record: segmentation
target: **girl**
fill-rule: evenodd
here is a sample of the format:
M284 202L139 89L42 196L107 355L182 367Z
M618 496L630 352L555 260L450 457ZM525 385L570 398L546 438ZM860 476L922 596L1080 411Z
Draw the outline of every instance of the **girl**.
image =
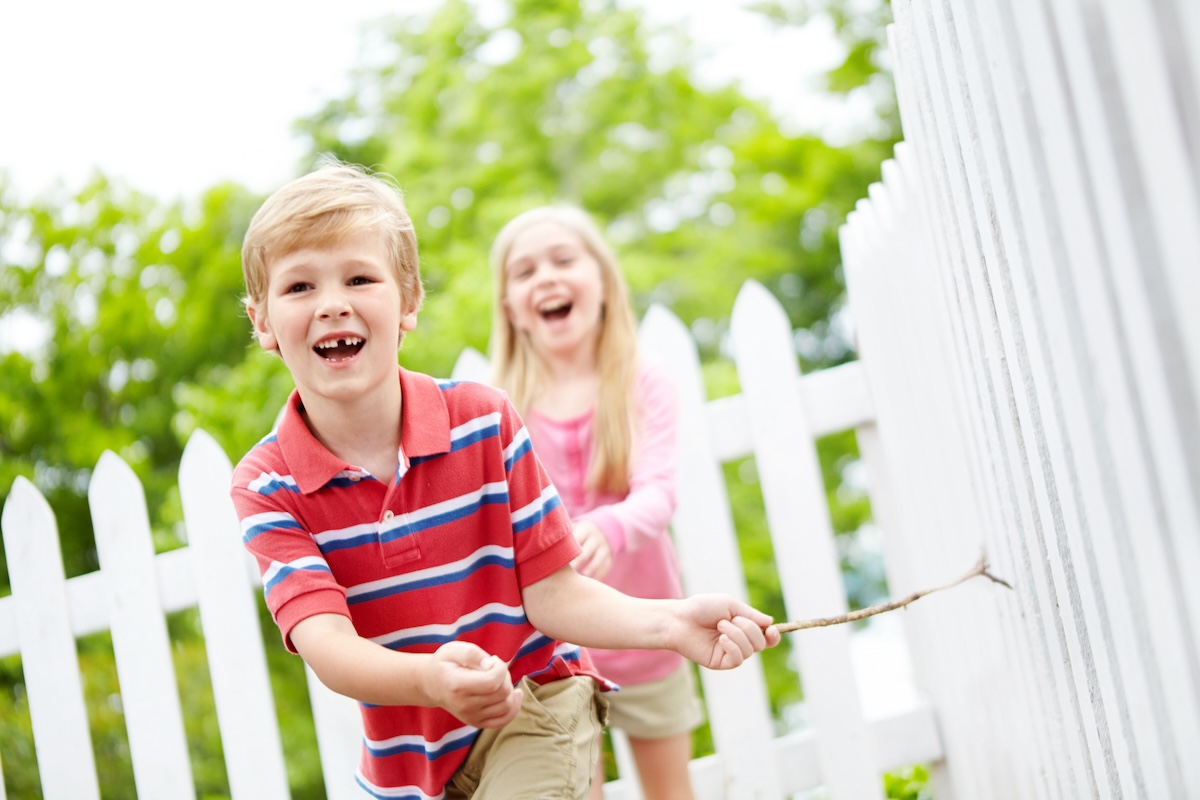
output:
M667 528L675 507L676 403L674 388L666 369L637 358L635 323L626 285L613 253L589 215L573 207L542 207L517 216L500 231L490 253L495 281L492 361L495 383L506 390L523 416L529 435L572 519L582 553L573 563L578 571L637 597L681 598L679 568ZM590 653L599 672L622 687L610 695L610 724L627 733L646 798L692 799L687 768L691 753L690 731L701 722L702 713L689 664L675 653L664 651L601 651ZM603 798L603 765L598 763L591 798Z

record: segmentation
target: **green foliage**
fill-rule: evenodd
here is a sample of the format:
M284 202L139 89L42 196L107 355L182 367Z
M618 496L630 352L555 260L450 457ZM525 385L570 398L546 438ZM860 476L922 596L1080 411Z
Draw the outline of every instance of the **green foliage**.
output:
M17 474L32 479L56 511L69 576L96 569L85 491L90 472L103 450L113 450L130 464L145 486L152 513L157 513L174 484L183 441L175 434L176 390L187 382L208 383L211 375L244 358L245 334L240 325L231 323L241 290L239 242L254 199L234 186L213 188L195 207L165 206L97 177L74 196L53 197L19 208L0 192L0 234L5 260L0 276L0 309L38 322L48 335L27 352L10 352L0 357L0 377L6 390L0 403L1 503ZM158 521L165 548L177 517Z
M928 786L929 775L927 769L919 764L896 772L885 774L884 781L886 796L890 800L932 800L933 796Z
M780 25L803 26L822 19L827 20L844 48L842 61L825 74L825 88L831 93L844 94L865 90L870 91L879 121L887 132L885 138L899 136L899 121L887 50L887 27L892 21L890 0L761 0L750 7Z
M5 789L8 797L41 798L41 787L32 735L32 727L20 659L15 655L0 660L0 764L3 768Z

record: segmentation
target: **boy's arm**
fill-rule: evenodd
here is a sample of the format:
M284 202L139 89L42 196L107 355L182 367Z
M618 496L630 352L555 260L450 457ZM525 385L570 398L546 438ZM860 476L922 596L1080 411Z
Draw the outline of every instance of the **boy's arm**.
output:
M358 635L348 615L344 589L337 583L313 538L293 514L287 501L292 493L265 485L271 465L236 472L232 498L242 523L244 543L262 569L266 601L284 636L285 645L299 653L328 688L357 700L373 704L439 706L474 727L501 727L513 718L520 705L520 692L513 687L505 664L474 645L452 641L431 655L392 651ZM263 490L249 488L256 471L265 475L253 485L264 484Z
M441 707L469 725L481 728L502 728L515 717L521 705L521 691L513 687L506 662L467 642L449 642L433 653L421 654L393 651L359 636L349 619L339 614L320 614L300 620L291 630L291 640L297 651L322 682L332 690L362 702L379 705L404 705Z
M603 649L669 649L709 669L726 669L738 666L750 655L779 643L780 635L768 616L731 596L717 594L701 594L678 600L645 599L628 596L600 582L580 575L566 565L543 579L524 588L522 594L527 617L539 631L554 638L587 647Z

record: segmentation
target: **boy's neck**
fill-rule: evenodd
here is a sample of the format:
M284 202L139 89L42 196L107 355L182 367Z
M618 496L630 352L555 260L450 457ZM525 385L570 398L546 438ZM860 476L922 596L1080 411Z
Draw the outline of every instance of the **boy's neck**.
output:
M398 453L401 440L402 394L398 380L352 403L339 403L320 398L311 403L302 395L305 421L313 435L334 455L350 464L363 468L381 480L390 479L398 465Z

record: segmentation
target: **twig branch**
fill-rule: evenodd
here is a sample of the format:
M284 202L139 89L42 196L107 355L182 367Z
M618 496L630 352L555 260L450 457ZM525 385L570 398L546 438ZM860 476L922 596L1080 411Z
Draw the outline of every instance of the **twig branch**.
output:
M978 576L986 577L992 581L1011 589L1011 584L989 572L986 556L981 554L979 561L971 570L956 579L945 584L915 592L902 599L875 605L837 616L782 623L775 626L782 633L851 622L889 611L904 607L929 594L956 586Z

